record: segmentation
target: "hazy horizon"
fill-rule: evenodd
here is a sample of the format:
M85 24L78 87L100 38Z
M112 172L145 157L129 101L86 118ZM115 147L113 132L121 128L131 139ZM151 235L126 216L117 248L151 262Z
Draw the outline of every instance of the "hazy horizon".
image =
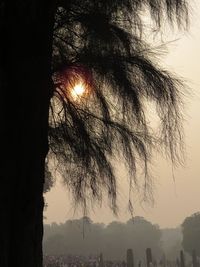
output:
M200 75L199 71L200 61L200 34L200 2L193 5L193 13L191 19L190 31L186 33L180 33L173 36L173 40L178 39L177 41L170 43L168 47L169 53L162 57L161 61L166 68L176 73L180 76L187 82L189 94L185 98L185 124L184 122L185 131L186 161L184 167L180 166L173 170L170 162L167 162L159 155L153 158L152 172L155 178L155 186L154 195L155 201L154 206L146 205L141 208L139 201L134 202L134 216L141 216L153 223L159 224L161 228L171 227L175 227L181 224L186 217L200 210L199 202L200 196L200 163L199 158L200 144L199 140L200 134L200 122L199 118L200 112ZM45 216L47 217L46 223L56 222L59 223L67 220L81 217L83 215L80 211L73 215L73 208L70 204L69 192L61 186L59 181L56 186L45 196L48 206ZM87 215L95 222L99 222L108 223L115 220L124 221L128 220L131 216L127 208L128 197L127 196L127 189L128 185L123 176L125 175L122 168L119 175L122 179L120 181L120 195L119 202L121 210L119 214L118 218L114 217L109 209L106 202L102 203L102 208L96 208Z

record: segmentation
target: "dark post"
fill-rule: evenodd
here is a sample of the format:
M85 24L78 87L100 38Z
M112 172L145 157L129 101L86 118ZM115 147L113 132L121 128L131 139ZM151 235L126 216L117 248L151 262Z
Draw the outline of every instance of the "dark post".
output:
M104 267L103 254L101 252L99 260L99 267Z
M185 260L183 250L181 250L180 253L180 265L181 267L185 267Z
M127 267L134 267L134 261L133 250L132 249L128 249L127 252Z
M192 253L192 261L193 267L198 267L198 263L196 254L196 250L193 250Z
M146 251L146 257L147 263L147 267L150 267L152 263L152 255L151 248L147 248Z

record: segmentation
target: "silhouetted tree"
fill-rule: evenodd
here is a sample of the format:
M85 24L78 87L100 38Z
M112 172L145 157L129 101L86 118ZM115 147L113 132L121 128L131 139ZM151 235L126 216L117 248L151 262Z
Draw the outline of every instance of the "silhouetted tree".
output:
M130 170L131 181L137 184L136 173L136 159L140 158L144 163L144 188L147 189L150 183L147 172L147 161L150 157L152 147L163 144L174 162L178 156L178 145L181 139L182 131L179 122L181 117L180 108L181 103L180 81L154 63L151 50L142 38L143 24L142 15L147 9L158 30L166 19L172 24L183 25L187 20L187 6L185 0L76 0L71 1L57 0L42 1L38 0L6 0L0 0L0 81L1 95L0 120L2 125L0 135L2 144L1 149L2 158L1 165L1 186L0 193L2 206L1 211L1 243L0 266L42 267L43 205L43 190L45 166L45 159L48 152L48 133L51 152L56 156L65 180L74 194L75 202L83 203L84 209L87 205L87 199L101 200L103 188L107 191L113 211L117 212L116 197L116 179L111 162L111 159L116 152L124 156ZM157 112L161 122L160 136L152 135L147 122L144 104L146 100L155 103ZM84 79L87 86L88 96L80 101L73 101L68 90L76 78ZM50 117L49 112L50 100L53 95ZM11 221L15 219L15 229Z
M182 245L185 251L189 253L192 256L194 250L196 251L196 255L200 256L200 242L199 238L200 234L200 213L196 213L190 216L185 219L182 225L182 229L183 235Z

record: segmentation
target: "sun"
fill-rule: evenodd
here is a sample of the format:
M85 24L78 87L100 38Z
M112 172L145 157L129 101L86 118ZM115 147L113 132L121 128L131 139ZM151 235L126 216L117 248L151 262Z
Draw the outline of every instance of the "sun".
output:
M80 99L85 93L86 92L86 88L83 82L80 82L76 84L72 87L71 92L71 94L74 100Z
M56 85L56 90L58 94L58 97L66 101L71 101L75 104L80 105L86 105L89 101L92 94L93 89L94 85L91 71L85 67L81 65L73 65L67 67L56 75L55 76Z

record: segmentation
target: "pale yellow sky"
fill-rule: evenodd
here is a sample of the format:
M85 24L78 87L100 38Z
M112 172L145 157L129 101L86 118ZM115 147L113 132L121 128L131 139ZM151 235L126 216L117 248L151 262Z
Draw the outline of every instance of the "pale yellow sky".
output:
M154 159L153 174L154 172L156 186L154 195L155 199L154 207L146 205L142 207L136 201L134 215L138 216L142 216L154 223L158 223L162 227L173 227L181 224L185 217L195 212L200 211L200 123L199 115L200 117L200 2L197 0L194 3L190 29L188 33L182 33L165 39L167 40L181 38L177 41L169 45L169 54L163 58L164 64L168 69L173 71L184 78L191 88L192 94L186 101L186 121L185 123L186 163L184 167L179 167L174 171L175 181L173 179L171 164L161 159L158 155L158 159ZM74 214L73 208L70 204L69 194L58 181L56 185L50 192L46 194L46 199L48 203L48 208L44 215L47 217L46 223L57 222L57 223L82 216L81 212ZM114 217L111 212L107 207L107 202L103 203L103 207L94 209L89 215L93 221L107 223L113 220L118 220L125 221L130 218L130 214L127 208L127 186L126 179L122 179L120 182L122 188L119 201L121 210L118 218Z

